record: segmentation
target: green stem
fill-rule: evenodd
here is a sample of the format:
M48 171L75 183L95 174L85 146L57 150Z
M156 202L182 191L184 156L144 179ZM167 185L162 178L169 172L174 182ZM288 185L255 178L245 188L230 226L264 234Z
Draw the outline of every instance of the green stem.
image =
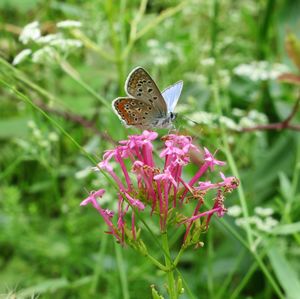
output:
M173 263L175 267L177 266L183 253L185 250L184 246L182 246L175 259L174 258L174 263Z
M123 92L124 82L124 68L122 56L120 40L114 26L114 5L113 0L107 0L106 5L106 12L108 16L108 22L111 35L112 44L114 49L116 60L116 65L118 72L119 93Z
M230 286L232 283L234 274L237 272L241 264L245 257L246 251L247 250L242 250L238 256L236 257L235 262L232 268L230 269L228 274L227 274L225 279L221 286L220 285L219 290L215 296L215 299L224 298L224 293L229 290ZM253 262L252 267L254 264L256 270L258 264L254 263ZM247 274L251 271L251 267L250 269L245 276L249 275ZM240 282L239 285L241 284Z
M38 106L29 98L18 90L13 86L7 82L1 79L0 78L0 83L1 83L9 89L20 99L31 106L33 108L38 111L55 127L74 144L82 153L93 165L97 165L97 160L92 157L67 131L54 119ZM99 170L112 185L116 190L120 190L119 189L117 185L107 173L99 167L98 168Z
M70 64L65 61L60 61L60 65L63 71L67 74L76 82L81 86L106 107L108 109L111 111L111 106L107 101L106 99L101 96L96 92L87 84L80 78L78 73L74 70Z
M172 266L172 261L171 259L167 232L163 232L161 236L162 238L162 246L164 250L165 262L165 264L168 269L167 273L168 289L169 294L171 299L178 299L177 294L174 276L174 269Z
M151 262L153 264L161 270L165 272L169 271L169 268L166 266L165 266L162 264L152 256L151 255L147 253L146 256Z
M239 173L230 150L229 144L228 144L226 131L222 123L220 123L221 135L223 145L223 149L225 153L228 163L235 177L240 178ZM243 217L245 218L249 217L249 214L246 199L244 192L244 190L241 181L240 184L238 188L237 188L239 195L240 202L242 209L243 213ZM215 79L213 86L213 96L219 117L223 116L222 115L222 110L221 103L219 97L219 91L217 82ZM251 228L251 227L247 221L245 224L245 228L249 245L252 250L253 240L253 234Z
M83 32L78 29L73 29L71 32L71 33L75 38L80 40L84 45L84 46L93 51L97 53L104 59L111 62L116 62L116 60L114 56L106 54L108 53L97 44L88 38Z
M238 298L238 297L240 293L247 284L249 281L251 277L254 273L258 266L259 265L255 262L254 262L243 278L241 282L240 281L237 287L233 292L229 298L230 299L234 299Z
M211 46L210 53L211 57L216 57L216 46L218 31L218 22L219 6L219 2L218 0L214 0L213 5L213 9L211 19Z
M262 23L259 29L258 40L258 45L257 43L258 49L258 59L263 60L264 60L267 52L266 49L266 45L268 44L269 40L269 28L271 28L271 23L272 15L275 9L276 1L272 0L268 0L266 6L266 7L262 15Z
M213 235L212 230L209 230L208 233L208 242L207 259L208 263L207 264L207 283L208 287L209 297L212 298L214 297L213 275Z
M66 106L63 101L62 101L58 98L57 98L47 91L31 81L26 77L26 75L16 68L7 62L7 61L0 57L0 64L6 68L7 70L1 70L3 74L5 79L7 80L7 76L8 74L7 69L12 72L12 76L19 82L21 82L25 84L25 85L33 90L35 90L37 93L51 101L58 103L64 107L66 107Z
M270 284L280 299L285 299L285 297L280 288L276 282L273 278L271 274L268 269L263 262L262 258L255 252L253 252L254 258L255 256L256 261L261 269L268 280Z
M261 259L256 252L254 245L253 237L253 233L251 227L247 221L245 224L245 228L247 236L247 240L250 247L250 251L251 251L258 264L268 280L277 294L279 298L284 298L282 293L278 285ZM226 157L232 172L234 176L239 177L239 173L238 171L232 155L230 151L229 145L227 139L226 131L223 125L224 124L220 124L222 143L223 141L224 150ZM249 214L247 206L246 199L242 186L242 183L238 188L239 197L243 213L243 217L248 217ZM222 114L221 104L219 98L219 92L218 87L215 80L213 88L213 92L215 101L219 115L220 117Z
M103 234L101 238L101 241L100 248L98 256L98 260L96 264L94 269L94 273L92 283L90 292L92 293L90 294L96 294L97 289L99 282L99 278L100 278L103 267L103 264L104 256L107 244L107 234Z
M266 277L272 287L277 294L279 298L283 298L283 295L278 285L265 265L260 257L256 252L254 245L253 233L250 224L246 221L245 228L247 237L247 241L250 251L253 255L256 261ZM222 109L219 92L218 76L218 72L217 67L219 63L218 58L220 57L216 51L213 51L215 56L215 61L216 61L212 76L213 81L212 84L212 88L213 98L219 118L222 116ZM233 175L239 178L239 173L233 157L231 153L226 131L224 125L220 122L220 128L223 147L225 154ZM243 213L243 217L248 217L249 213L243 187L241 183L238 190L240 202L242 209ZM214 45L217 41L217 30L212 40L212 45ZM216 10L218 6L217 5L218 0L216 0L214 8ZM219 25L217 23L217 19L213 21L216 22L215 26ZM217 11L215 11L215 16L217 16Z
M129 293L127 276L125 271L125 267L122 253L122 249L118 243L114 242L115 251L116 255L118 270L120 278L122 293L122 298L127 299L129 299L130 298Z

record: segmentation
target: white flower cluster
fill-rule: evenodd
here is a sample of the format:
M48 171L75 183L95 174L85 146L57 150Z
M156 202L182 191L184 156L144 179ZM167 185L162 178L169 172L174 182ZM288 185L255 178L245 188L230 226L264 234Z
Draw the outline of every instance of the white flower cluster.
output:
M27 58L31 56L33 62L38 63L52 63L58 58L60 54L67 54L76 49L82 47L82 42L78 40L74 39L67 38L63 33L59 32L54 34L50 34L43 36L41 34L40 26L39 22L35 21L25 26L20 34L19 39L22 43L27 45L30 41L42 47L34 51L31 49L25 49L18 53L11 64L15 65L19 64ZM81 23L77 21L69 20L64 21L57 23L57 28L76 28L81 27Z
M246 77L253 81L259 81L272 80L277 79L279 75L289 70L287 66L279 63L271 64L269 62L265 61L254 61L248 64L241 64L234 68L233 72L238 76L241 76Z
M59 28L80 28L82 26L81 22L73 20L66 20L59 22L55 25Z
M245 111L240 109L235 108L234 110L233 108L233 115L239 118L238 124L239 128L243 128L252 127L258 125L266 124L268 121L267 116L264 114L256 110L251 110L248 112Z
M170 42L165 43L167 44L161 44L158 40L152 39L151 39L147 41L147 47L149 48L151 56L155 65L160 65L158 66L166 65L175 57L177 61L179 61L183 59L183 55L181 49L172 43Z
M272 208L269 208L257 207L254 209L255 215L247 217L242 217L238 218L241 215L242 211L241 207L236 205L229 208L228 209L228 215L236 218L235 222L237 226L245 227L246 224L250 225L256 228L257 230L265 232L271 232L274 227L277 226L278 222L277 220L272 217L272 216L274 212Z
M27 24L23 29L19 37L19 41L24 44L28 44L29 41L35 41L40 38L41 35L41 31L39 27L39 23L38 21L34 21L34 22Z
M235 131L239 131L243 128L248 127L252 127L256 125L266 124L268 121L266 115L255 110L250 110L248 113L247 111L235 108L232 112L233 116L237 118L237 120L224 116L219 117L215 114L203 111L197 111L190 114L189 118L197 123L207 125L211 127L211 128L215 128L217 123L218 122L223 125L230 130ZM191 126L195 124L191 122Z
M215 126L214 123L218 117L216 114L211 113L204 111L197 111L189 115L189 119L190 118L194 121L200 124L210 125L211 126Z
M25 153L30 156L31 155L32 155L36 156L41 154L41 151L44 151L50 153L55 145L59 140L59 137L56 132L43 132L37 125L33 120L29 120L27 124L27 125L30 130L29 138L18 138L14 139L14 141L23 151ZM32 146L32 144L38 145L36 146Z

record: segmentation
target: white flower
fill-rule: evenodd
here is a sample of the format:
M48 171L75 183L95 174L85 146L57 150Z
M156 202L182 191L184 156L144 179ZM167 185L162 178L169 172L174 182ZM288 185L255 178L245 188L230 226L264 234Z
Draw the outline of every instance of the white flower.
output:
M199 111L192 113L190 116L191 119L199 123L206 124L206 125L210 125L216 120L217 116L211 113L203 111Z
M52 47L46 46L42 48L33 53L32 57L32 61L36 63L53 62L55 59L57 55L56 51Z
M222 69L218 71L218 74L220 79L220 83L224 86L228 86L231 80L231 78L229 74L228 70Z
M30 49L25 49L23 50L15 56L15 57L12 63L14 65L16 65L20 63L28 57L32 52L32 50Z
M229 207L227 213L229 216L236 217L240 216L240 215L242 212L242 210L240 206L236 205Z
M22 31L19 37L20 42L24 43L22 44L26 44L30 41L34 41L40 38L41 34L41 32L39 27L39 23L40 22L36 21L25 26Z
M242 117L239 122L239 125L242 127L252 127L256 125L256 123L251 119L247 116L243 117Z
M232 130L239 130L240 128L233 120L227 117L223 116L222 115L219 119L220 123L224 124L226 127Z
M40 140L39 145L44 148L49 148L50 147L50 143L46 140Z
M154 58L153 63L156 65L164 65L168 64L170 60L168 56L164 55L156 55Z
M257 122L258 123L259 123L263 124L268 122L267 116L264 114L256 110L250 110L248 116L251 119Z
M270 216L274 213L273 209L272 208L268 208L256 207L254 211L255 211L256 214L263 217Z
M36 128L36 124L33 120L29 120L27 123L27 126L32 129Z
M263 221L258 217L256 216L252 216L248 217L246 217L235 219L237 220L235 222L237 226L242 226L242 227L246 225L246 224L251 225L251 224L254 225L261 225L259 224Z
M288 67L279 63L271 64L266 61L254 61L249 64L242 64L236 67L233 71L236 75L248 77L250 80L255 81L273 80L277 78L281 73L286 72L288 71Z
M42 136L41 131L37 128L33 128L33 131L32 132L34 137L39 138L43 137Z
M50 132L48 136L48 139L53 142L57 142L59 139L59 135L58 137L57 133L54 132Z
M262 221L259 223L257 223L257 228L262 231L266 232L270 232L278 223L279 222L275 219L271 217L267 217L264 221Z
M151 39L147 41L147 46L149 47L153 47L151 48L155 47L158 47L159 43L158 41L154 39Z
M237 108L233 108L232 113L234 116L241 117L246 115L246 112L243 110Z
M82 42L78 40L74 39L70 39L58 38L60 39L55 39L50 42L50 45L57 48L58 49L62 51L67 51L72 49L81 47L82 46Z
M75 173L75 178L80 179L82 179L86 177L91 173L90 168L91 167L87 167L87 168L81 170Z
M50 43L52 41L63 37L62 36L60 33L55 33L57 34L50 34L43 36L40 37L37 41L37 43L44 44Z
M204 66L211 66L215 64L215 59L212 57L211 57L201 60L201 64Z
M72 20L65 20L60 22L59 22L55 25L59 28L78 28L82 26L82 23L78 21Z

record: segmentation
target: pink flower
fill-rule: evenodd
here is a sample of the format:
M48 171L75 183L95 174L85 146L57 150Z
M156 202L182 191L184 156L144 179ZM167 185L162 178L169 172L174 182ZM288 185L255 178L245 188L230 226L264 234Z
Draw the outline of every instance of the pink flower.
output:
M117 240L121 242L120 236L117 229L112 222L111 219L113 216L113 212L107 209L106 210L102 209L97 200L98 197L102 197L106 190L102 189L97 190L99 191L94 191L90 193L89 197L88 197L80 203L80 206L84 206L88 204L89 203L91 203L96 210L98 210L99 214L100 214L106 223L109 229L108 233L113 235L115 236Z
M209 152L207 148L204 147L205 154L204 159L208 164L208 165L210 168L212 172L214 169L214 165L218 165L221 166L225 165L225 162L220 161L215 159L213 155ZM216 152L215 153L216 155Z
M92 191L89 196L80 203L80 206L84 206L88 204L88 203L92 203L93 204L97 197L101 197L100 198L104 195L105 191L104 189L100 189L97 191Z
M176 188L177 186L177 184L168 167L167 169L165 169L163 173L155 175L153 180L160 181L173 184Z
M105 192L102 188L92 193L79 204L83 206L91 203L98 211L109 228L108 233L112 235L122 244L138 242L137 235L140 218L137 213L145 213L149 211L154 221L158 219L161 232L165 231L169 225L185 225L184 246L194 245L199 235L199 227L195 223L201 221L207 228L213 214L222 217L226 211L224 204L225 194L238 187L238 180L231 176L227 177L220 172L221 181L214 183L209 180L200 180L203 176L209 174L208 170L214 171L215 166L223 166L225 163L214 158L214 156L205 147L203 161L190 180L186 180L185 167L190 163L190 156L192 152L203 152L194 145L190 136L171 134L162 138L164 146L159 155L160 160L157 165L153 155L153 141L158 137L158 133L145 130L141 135L129 135L128 140L122 140L114 149L106 151L103 156L103 160L97 166L96 170L102 169L108 173L115 182L115 186L111 186L111 192L118 201L117 215L109 209L103 209L96 198L101 198ZM217 193L213 205L210 209L205 208L206 194L209 190ZM111 162L112 158L118 167L112 167ZM163 165L159 169L158 165Z

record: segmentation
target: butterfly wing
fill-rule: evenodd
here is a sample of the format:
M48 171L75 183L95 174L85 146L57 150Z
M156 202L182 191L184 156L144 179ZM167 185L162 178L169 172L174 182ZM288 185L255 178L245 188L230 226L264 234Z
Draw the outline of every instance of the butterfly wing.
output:
M137 67L129 74L125 84L125 90L128 95L141 101L148 105L153 107L153 109L157 112L158 116L167 116L167 106L165 101L162 95L157 86L153 80L147 72L141 67Z
M183 86L183 81L178 81L178 82L172 85L165 89L162 93L162 95L166 103L168 112L174 112L174 110L180 96Z
M124 124L127 126L134 126L143 129L152 128L153 124L154 116L156 113L153 106L146 103L138 99L126 97L119 97L112 102L112 106L116 113Z

